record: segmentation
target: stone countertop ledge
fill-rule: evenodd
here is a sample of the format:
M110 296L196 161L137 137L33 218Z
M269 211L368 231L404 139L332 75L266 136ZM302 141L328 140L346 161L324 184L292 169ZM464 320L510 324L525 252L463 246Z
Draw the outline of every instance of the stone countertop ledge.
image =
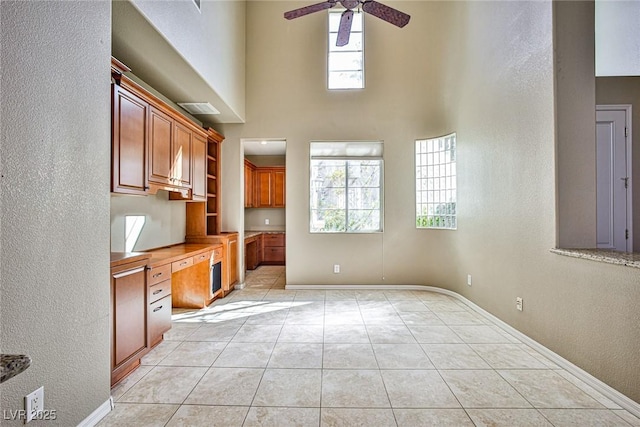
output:
M0 383L2 383L26 370L30 366L31 362L31 358L27 355L1 354L0 357Z
M550 251L556 254L572 257L586 259L595 261L627 266L635 268L640 268L640 253L635 252L631 253L599 249L569 249L555 248Z

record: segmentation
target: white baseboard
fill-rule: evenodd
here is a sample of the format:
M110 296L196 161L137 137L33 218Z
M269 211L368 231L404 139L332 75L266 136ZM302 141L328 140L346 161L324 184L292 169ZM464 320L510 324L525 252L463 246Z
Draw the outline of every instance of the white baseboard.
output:
M113 401L111 396L109 399L102 404L80 423L79 422L78 427L92 427L98 424L113 408Z
M559 366L564 369L620 407L640 418L640 403L636 402L593 376L526 335L511 326L475 304L458 293L445 289L436 287L419 285L286 285L286 290L414 290L436 292L456 298L506 332L533 348Z

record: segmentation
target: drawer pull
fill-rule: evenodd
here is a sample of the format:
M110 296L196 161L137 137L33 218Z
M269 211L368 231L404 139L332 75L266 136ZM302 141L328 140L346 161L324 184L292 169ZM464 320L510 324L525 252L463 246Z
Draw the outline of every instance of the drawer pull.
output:
M154 290L153 295L156 295L164 291L161 289L160 289L155 291Z
M189 262L185 261L181 263L180 262L180 266L183 266L189 264L187 263Z
M163 307L162 305L158 307L153 310L154 313L162 309Z
M157 273L152 276L153 278L157 278L161 276L162 274L163 276L163 272L158 272L160 273Z

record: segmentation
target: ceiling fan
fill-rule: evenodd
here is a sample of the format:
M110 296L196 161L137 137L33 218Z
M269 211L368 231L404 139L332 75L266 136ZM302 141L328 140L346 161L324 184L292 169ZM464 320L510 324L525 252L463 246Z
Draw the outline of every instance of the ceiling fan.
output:
M401 28L405 26L410 20L410 15L380 3L374 0L326 0L326 1L286 12L284 13L284 17L289 20L294 19L312 13L332 8L339 2L346 10L342 13L337 36L337 46L344 46L348 44L350 36L352 21L354 12L352 9L362 4L362 10L383 20Z

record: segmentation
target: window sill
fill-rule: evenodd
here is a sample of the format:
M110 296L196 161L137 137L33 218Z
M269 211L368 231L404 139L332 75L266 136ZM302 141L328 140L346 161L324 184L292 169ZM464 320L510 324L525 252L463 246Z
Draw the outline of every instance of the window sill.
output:
M570 257L586 259L594 261L620 265L636 268L640 268L640 253L635 252L631 253L620 252L600 249L567 249L556 248L549 250L553 253Z

